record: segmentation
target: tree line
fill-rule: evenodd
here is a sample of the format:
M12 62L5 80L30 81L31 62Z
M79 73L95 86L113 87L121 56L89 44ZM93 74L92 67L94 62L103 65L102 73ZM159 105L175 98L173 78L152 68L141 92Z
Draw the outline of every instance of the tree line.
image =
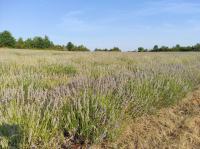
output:
M48 36L40 37L41 36L36 36L33 38L29 38L25 40L24 40L21 38L20 38L16 40L9 31L2 31L4 32L0 32L0 47L16 48L21 49L53 49L57 50L76 51L90 51L90 49L89 49L83 45L75 45L71 42L69 42L65 45L54 44L53 41L50 40ZM199 43L193 46L183 46L177 45L173 47L162 46L160 47L157 45L156 45L151 49L146 49L142 47L140 47L136 50L134 52L136 51L141 52L169 52L188 51L200 51L200 45ZM101 49L97 48L93 51L98 52L121 52L122 50L117 47L113 47L115 48L107 49Z
M122 50L117 47L113 47L115 48L107 49L108 48L102 49L97 48L93 51L98 52L122 52L120 51Z
M153 49L146 49L142 47L139 47L137 51L140 52L179 52L194 51L200 51L200 44L197 44L193 46L180 46L178 43L176 46L172 47L162 46L160 47L157 45L154 46Z
M175 51L173 52L184 51L200 51L200 44L197 44L193 46L181 46L178 44L175 46L170 48L165 46L161 46L160 49L156 44L154 47L151 51L154 52L166 52L164 51L168 52L172 52Z
M37 36L33 38L29 38L25 40L24 40L21 38L20 38L16 40L9 31L4 31L0 33L0 47L16 48L21 49L52 49L59 50L76 51L91 51L88 48L82 45L77 46L70 42L67 43L67 45L57 45L52 42L47 35L43 37Z
M50 40L48 36L44 36L44 38L39 36L35 36L34 38L29 38L25 40L23 40L20 36L20 38L16 40L13 36L9 31L4 31L0 33L0 47L4 47L22 49L52 49L57 50L74 51L90 51L90 49L89 49L83 45L79 45L79 46L76 45L71 42L69 42L65 45L54 44L53 41ZM121 52L121 50L117 47L115 47L111 49L95 49L95 51L110 51Z

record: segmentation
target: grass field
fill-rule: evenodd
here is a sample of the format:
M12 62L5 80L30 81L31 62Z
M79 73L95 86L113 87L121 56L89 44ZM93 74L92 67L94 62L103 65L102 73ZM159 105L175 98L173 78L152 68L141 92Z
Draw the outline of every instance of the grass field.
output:
M88 146L118 140L131 122L145 115L155 115L161 108L165 108L173 105L180 101L184 98L186 94L194 90L200 83L200 53L191 52L179 53L140 53L88 52L71 52L53 51L0 49L0 148L75 148L82 145Z
M140 117L136 118L124 129L123 133L119 136L117 140L112 143L108 143L103 146L95 146L95 148L118 148L129 149L146 148L153 149L157 148L180 149L200 149L200 88L198 87L195 91L188 94L181 102L176 105L166 108L159 110L156 114L152 115L148 115L146 114Z

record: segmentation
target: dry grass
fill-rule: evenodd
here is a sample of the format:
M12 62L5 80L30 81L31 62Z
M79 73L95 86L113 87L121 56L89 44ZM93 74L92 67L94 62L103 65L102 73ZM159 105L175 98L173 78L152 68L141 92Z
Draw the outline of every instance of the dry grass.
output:
M175 149L196 149L200 148L200 88L197 90L189 94L184 98L182 102L177 105L170 108L165 108L161 110L155 115L145 115L141 117L137 118L133 121L131 121L117 141L113 143L110 143L110 145L105 145L101 148L115 148L134 149L141 148L145 149L146 148L153 149L157 148L158 149L164 148Z

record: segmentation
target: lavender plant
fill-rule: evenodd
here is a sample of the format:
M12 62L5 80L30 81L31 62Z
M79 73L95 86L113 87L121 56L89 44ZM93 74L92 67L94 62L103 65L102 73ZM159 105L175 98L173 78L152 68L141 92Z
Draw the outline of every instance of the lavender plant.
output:
M34 51L1 49L0 53L0 148L64 148L69 147L74 144L89 144L98 143L115 138L122 129L124 124L128 119L132 119L143 114L151 114L163 107L167 107L178 102L183 98L185 94L193 90L200 82L200 53L98 53L79 53L56 51Z

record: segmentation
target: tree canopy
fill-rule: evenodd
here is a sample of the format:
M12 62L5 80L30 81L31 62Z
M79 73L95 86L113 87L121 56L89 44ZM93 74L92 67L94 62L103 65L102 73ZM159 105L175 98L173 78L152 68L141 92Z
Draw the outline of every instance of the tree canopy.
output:
M53 49L60 50L77 51L91 51L88 48L82 45L77 46L72 43L73 42L68 42L68 44L66 46L62 45L56 45L50 40L48 36L45 35L44 37L36 36L32 38L27 38L29 39L23 40L20 36L20 38L16 40L9 31L4 31L0 33L0 47L7 47L12 48L25 49L23 48L30 49Z
M15 39L9 31L4 31L0 33L0 47L10 47L14 48L16 43L16 40Z
M28 38L25 40L24 41L21 37L16 40L9 31L5 30L6 31L0 32L0 47L16 48L21 49L53 49L57 50L74 51L91 51L86 46L82 45L76 45L71 42L69 42L65 45L54 44L53 41L50 40L48 36L45 35L44 37L36 36L32 38ZM156 45L151 49L146 49L142 47L140 47L135 51L142 52L170 52L189 51L199 51L200 53L200 43L197 44L193 46L182 46L178 44L173 47L162 46L160 47L157 45ZM123 51L121 49L117 47L114 47L110 49L105 48L105 49L96 48L94 51L96 52L100 51L115 52L119 52Z
M98 52L122 52L120 51L122 50L117 47L113 47L115 48L107 49L108 48L102 49L97 48L93 51Z

